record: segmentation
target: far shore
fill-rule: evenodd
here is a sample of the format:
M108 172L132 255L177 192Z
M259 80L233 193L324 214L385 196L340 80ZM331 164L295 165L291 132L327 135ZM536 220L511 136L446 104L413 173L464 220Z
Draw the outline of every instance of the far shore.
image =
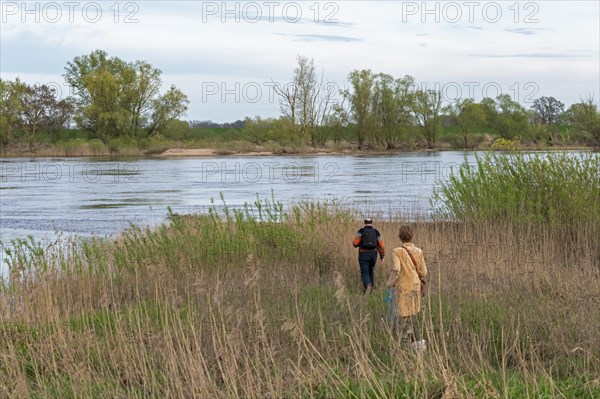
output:
M274 155L274 153L270 151L252 152L244 153L240 153L231 151L227 151L219 150L213 148L193 149L177 148L173 148L158 154L153 154L152 157L166 158L175 157L203 157L226 156L234 155L257 156L267 156Z
M365 153L360 151L356 152L317 151L313 152L300 152L288 153L269 151L257 151L245 152L221 150L212 148L198 149L193 149L173 148L158 154L153 154L152 157L164 158L193 157L204 157L227 156L269 156L292 155L311 155L309 156L318 155L349 155L359 153Z
M82 152L84 153L71 152L67 154L44 148L35 152L24 151L16 152L0 153L0 159L21 158L118 158L132 157L161 159L178 158L230 157L241 156L246 157L259 156L337 156L360 155L365 156L392 155L405 153L418 152L424 153L429 152L462 151L466 152L479 151L501 151L487 148L461 149L442 147L432 149L420 148L415 149L381 150L359 150L355 149L333 150L322 149L293 151L280 150L276 151L247 151L249 152L212 148L172 148L159 152L129 151L118 154L111 154L106 152L92 153ZM557 151L598 151L592 147L578 146L559 146L547 148L525 146L515 151L540 151L544 152Z

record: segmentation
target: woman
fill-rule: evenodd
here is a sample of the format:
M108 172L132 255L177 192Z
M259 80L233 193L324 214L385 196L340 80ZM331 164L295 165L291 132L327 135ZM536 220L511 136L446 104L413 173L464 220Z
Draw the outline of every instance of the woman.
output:
M394 249L392 255L393 260L392 271L386 286L393 289L393 296L395 301L397 321L401 323L402 330L406 329L406 336L409 340L414 341L415 337L410 327L411 323L411 317L417 314L420 310L421 286L421 282L427 274L427 270L422 250L412 243L413 233L413 229L409 226L400 226L399 237L402 242L402 246Z

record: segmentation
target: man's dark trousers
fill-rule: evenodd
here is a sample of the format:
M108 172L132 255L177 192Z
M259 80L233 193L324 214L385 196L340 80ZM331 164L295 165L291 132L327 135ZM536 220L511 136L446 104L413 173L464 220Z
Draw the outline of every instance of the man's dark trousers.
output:
M378 252L375 250L371 251L359 252L359 262L362 282L363 282L364 287L365 291L370 284L374 288L374 270L377 260Z

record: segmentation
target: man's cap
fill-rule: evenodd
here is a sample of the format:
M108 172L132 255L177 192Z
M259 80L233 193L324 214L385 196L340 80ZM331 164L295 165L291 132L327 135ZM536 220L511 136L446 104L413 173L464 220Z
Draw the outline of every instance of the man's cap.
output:
M364 224L372 224L373 222L374 221L370 218L365 218L364 220Z

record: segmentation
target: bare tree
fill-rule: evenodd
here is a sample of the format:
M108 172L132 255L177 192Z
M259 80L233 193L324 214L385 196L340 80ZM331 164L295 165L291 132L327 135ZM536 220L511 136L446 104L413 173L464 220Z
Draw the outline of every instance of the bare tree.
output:
M313 60L299 54L297 58L297 63L292 82L283 86L274 84L275 93L280 97L280 106L283 116L290 119L297 132L299 138L303 141L309 141L313 148L322 145L326 142L325 130L320 128L323 124L330 110L335 94L325 83L323 72L318 78Z

